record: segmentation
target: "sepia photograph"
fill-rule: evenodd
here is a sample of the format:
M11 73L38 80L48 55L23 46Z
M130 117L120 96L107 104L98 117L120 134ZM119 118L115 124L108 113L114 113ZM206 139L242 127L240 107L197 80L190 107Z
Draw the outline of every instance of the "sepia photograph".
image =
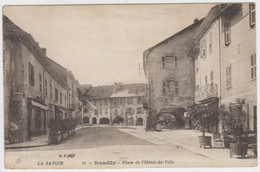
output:
M97 4L6 5L2 7L2 48L3 116L3 135L4 169L129 169L152 168L189 168L198 167L205 168L254 167L258 166L257 149L257 81L256 6L255 2L229 2L203 3Z

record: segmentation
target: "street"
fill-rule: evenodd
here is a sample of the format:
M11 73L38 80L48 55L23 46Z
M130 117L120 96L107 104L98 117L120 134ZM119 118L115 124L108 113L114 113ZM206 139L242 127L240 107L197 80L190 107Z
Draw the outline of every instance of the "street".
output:
M64 163L62 168L71 168L74 163L78 164L77 167L84 168L104 168L113 167L115 162L117 168L142 167L178 167L182 166L191 167L209 166L223 166L234 163L240 163L241 166L255 163L255 159L240 160L242 159L230 159L228 155L223 155L217 160L199 153L183 148L182 145L177 145L164 139L162 139L158 136L167 134L167 132L145 132L143 127L117 126L102 125L100 126L85 126L79 130L78 130L76 135L57 145L31 148L18 149L6 151L6 157L10 156L14 157L12 162L6 165L12 168L24 168L29 161L32 165L31 168L61 168L51 165L38 165L52 162L56 163L60 162ZM138 160L141 164L135 164ZM71 159L70 154L75 157ZM212 149L207 151L217 151Z

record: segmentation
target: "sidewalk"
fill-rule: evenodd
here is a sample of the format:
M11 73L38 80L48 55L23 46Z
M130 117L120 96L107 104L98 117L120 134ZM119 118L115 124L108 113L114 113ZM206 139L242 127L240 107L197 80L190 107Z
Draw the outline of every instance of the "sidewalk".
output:
M239 160L236 158L230 158L230 150L226 148L208 148L204 149L199 147L199 144L198 137L202 134L193 130L164 130L161 132L151 131L153 132L145 132L143 127L132 127L136 129L135 131L132 130L124 131L128 133L144 139L150 139L152 138L164 143L165 144L172 145L177 147L191 152L208 158L214 160L219 160L223 161L228 160L228 161ZM252 154L251 150L248 150L248 158L247 158L243 160L250 161L257 161L257 159L256 158L252 158ZM212 136L212 134L207 133L206 136Z
M48 144L48 136L46 135L42 136L33 138L33 140L20 143L11 144L7 145L5 145L5 149L12 149L27 148L38 147L47 146Z
M26 148L39 147L46 146L50 145L48 143L48 135L44 135L42 136L41 136L33 138L33 140L20 143L11 144L5 145L5 149L15 149ZM85 127L87 126L85 126L80 125L75 128L76 131L81 129Z

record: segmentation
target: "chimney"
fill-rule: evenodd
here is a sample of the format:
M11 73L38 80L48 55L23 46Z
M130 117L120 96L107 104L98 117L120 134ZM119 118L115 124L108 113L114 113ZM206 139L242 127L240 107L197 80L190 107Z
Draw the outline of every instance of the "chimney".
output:
M194 18L194 23L198 23L199 21L197 17L195 20Z
M42 49L42 53L46 56L46 48L40 48Z

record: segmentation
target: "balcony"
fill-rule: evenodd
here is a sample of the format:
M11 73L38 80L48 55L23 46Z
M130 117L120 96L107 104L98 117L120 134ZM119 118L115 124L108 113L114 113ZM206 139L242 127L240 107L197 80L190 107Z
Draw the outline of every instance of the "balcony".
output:
M217 84L208 84L196 90L195 91L195 101L199 101L214 97L217 97L218 95L218 89Z

